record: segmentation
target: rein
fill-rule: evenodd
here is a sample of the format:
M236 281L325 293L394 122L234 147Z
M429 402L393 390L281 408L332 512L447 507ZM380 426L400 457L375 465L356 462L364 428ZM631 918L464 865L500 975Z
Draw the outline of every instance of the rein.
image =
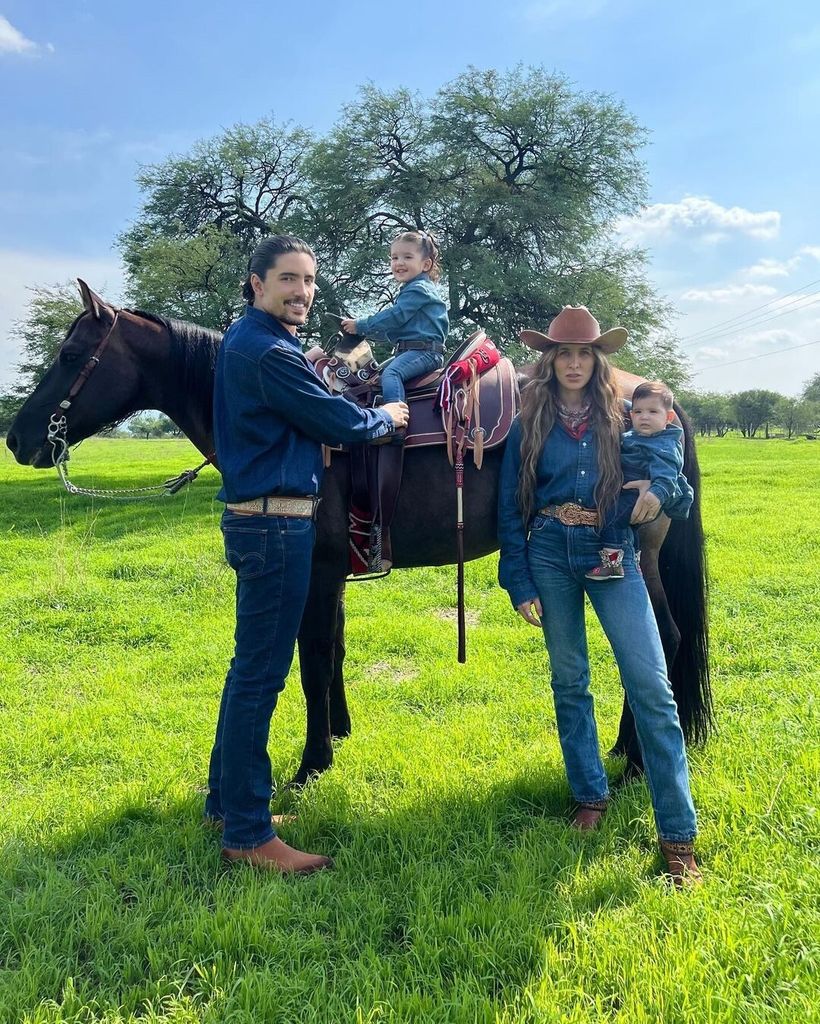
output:
M195 480L201 470L207 466L214 464L215 453L210 453L201 464L194 469L186 470L160 484L142 487L105 489L78 487L69 480L67 466L71 453L67 441L67 424L66 413L98 365L117 324L121 311L117 309L111 326L78 374L70 388L67 396L59 404L50 418L47 430L47 440L51 447L52 462L66 491L75 496L95 497L122 501L137 500L153 496L171 496Z

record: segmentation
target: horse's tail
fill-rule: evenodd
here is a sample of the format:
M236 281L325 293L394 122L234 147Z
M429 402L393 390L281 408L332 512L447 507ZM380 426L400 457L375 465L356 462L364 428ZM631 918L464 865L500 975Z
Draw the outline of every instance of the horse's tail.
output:
M714 723L708 648L708 584L704 533L702 524L700 475L691 423L676 402L675 408L684 430L684 472L694 491L694 500L687 520L673 520L659 555L659 571L672 616L680 631L681 641L670 672L670 677L683 732L687 742L698 744L707 740Z

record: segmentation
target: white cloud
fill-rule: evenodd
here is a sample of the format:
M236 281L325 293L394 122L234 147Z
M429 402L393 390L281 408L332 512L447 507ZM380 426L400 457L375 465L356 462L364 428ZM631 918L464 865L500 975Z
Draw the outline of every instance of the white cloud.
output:
M741 285L729 285L720 288L706 289L689 289L680 296L681 301L712 303L726 303L745 298L771 296L776 294L777 289L768 285L745 284Z
M4 17L0 15L0 54L27 54L31 55L39 51L40 47L34 42L26 37ZM49 43L45 48L50 52L54 52L54 47Z
M660 203L649 205L636 217L620 219L616 228L625 238L640 242L655 238L665 238L681 232L698 232L700 239L714 244L736 234L743 234L755 238L768 239L776 237L779 232L781 216L778 211L752 211L736 206L727 208L704 196L687 196L676 203Z
M763 258L754 265L743 270L742 272L753 278L786 277L793 271L799 262L799 259L793 258L787 261L783 261L767 258Z
M30 288L35 285L56 285L81 277L95 290L111 301L119 302L124 281L124 271L117 257L106 259L90 259L68 253L39 254L20 251L0 249L0 391L10 385L16 377L16 366L20 360L19 341L10 335L13 324L24 317L31 295Z
M809 258L820 262L820 246L811 246L807 245L801 247L794 256L788 259L780 260L769 258L762 258L755 264L742 270L741 273L753 278L788 277Z

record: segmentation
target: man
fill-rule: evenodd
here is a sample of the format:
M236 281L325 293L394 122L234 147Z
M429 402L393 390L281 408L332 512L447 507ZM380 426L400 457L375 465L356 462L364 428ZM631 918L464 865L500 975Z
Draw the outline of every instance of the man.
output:
M321 443L362 442L389 435L408 424L408 406L398 401L368 411L330 393L311 370L296 337L297 328L305 323L315 292L316 260L308 244L288 235L266 238L253 253L243 294L249 304L244 315L228 329L217 359L214 398L215 449L224 484L218 497L227 503L222 520L226 557L237 576L235 650L226 678L211 759L205 818L223 830L223 858L281 872L308 873L330 866L330 858L294 850L275 835L270 816L271 768L267 747L270 721L289 669L309 586L317 498L323 469Z

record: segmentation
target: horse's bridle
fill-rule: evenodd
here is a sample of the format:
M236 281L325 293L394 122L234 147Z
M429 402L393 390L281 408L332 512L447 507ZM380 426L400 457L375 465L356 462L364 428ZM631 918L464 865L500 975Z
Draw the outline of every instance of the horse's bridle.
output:
M153 495L171 496L193 481L201 470L209 465L216 465L215 453L208 454L200 465L194 469L184 471L160 485L137 488L97 489L76 487L68 478L67 465L69 457L66 413L99 364L103 353L108 345L119 318L121 309L114 309L114 316L112 324L76 377L65 399L60 402L50 418L47 430L47 440L52 446L52 461L65 488L70 494L119 500L136 500Z
M52 461L54 466L59 468L69 457L66 413L96 368L118 322L120 310L116 308L111 326L77 375L65 399L60 402L49 420L46 438L52 447Z

